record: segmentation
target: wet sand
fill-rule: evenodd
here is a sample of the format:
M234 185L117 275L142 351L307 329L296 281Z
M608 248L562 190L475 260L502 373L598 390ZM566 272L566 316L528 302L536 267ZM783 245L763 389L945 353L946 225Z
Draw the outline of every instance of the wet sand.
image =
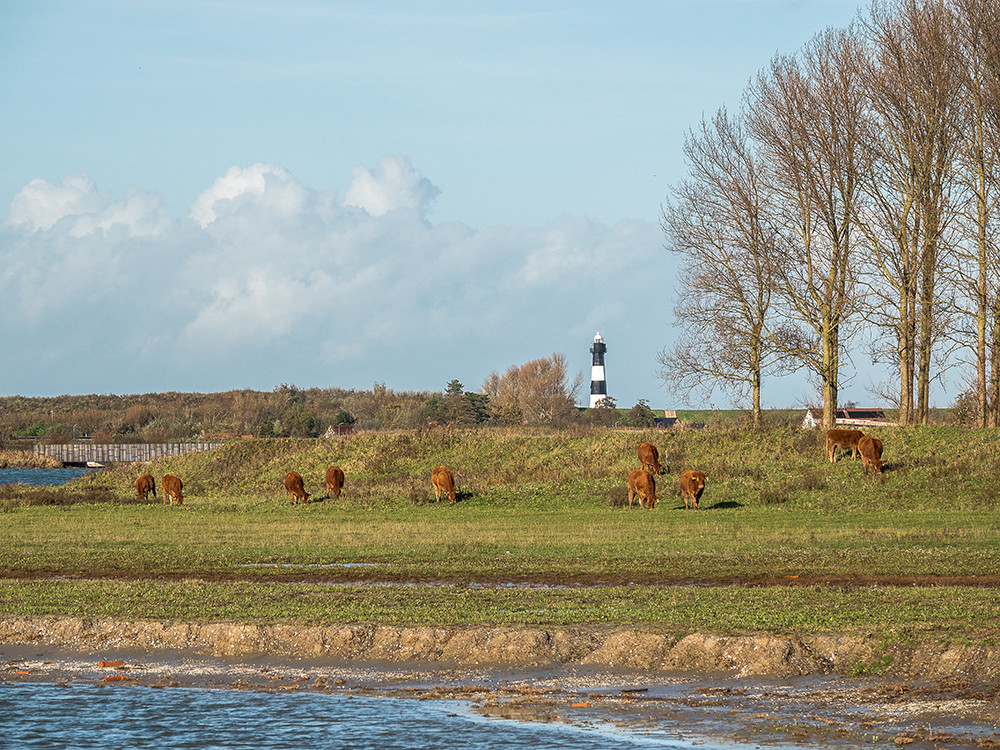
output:
M129 687L235 689L282 693L301 691L428 700L443 699L465 701L478 713L502 720L565 722L584 727L617 726L642 735L686 741L714 740L718 744L747 743L755 747L883 747L1000 749L1000 697L996 686L977 686L961 680L941 680L931 683L822 676L735 679L725 674L668 674L593 666L511 669L409 663L347 662L333 658L215 657L193 652L109 650L101 654L76 652L52 646L0 644L0 686L33 680L61 685L99 684L115 690Z

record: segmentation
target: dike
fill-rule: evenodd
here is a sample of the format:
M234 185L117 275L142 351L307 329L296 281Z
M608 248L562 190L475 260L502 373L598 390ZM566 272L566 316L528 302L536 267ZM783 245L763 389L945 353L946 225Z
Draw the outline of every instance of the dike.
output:
M299 626L283 624L143 622L44 616L0 619L0 643L52 647L83 652L106 652L117 649L190 652L221 657L279 656L299 659L320 658L354 663L434 665L443 668L540 668L581 665L638 670L643 672L720 674L736 678L753 677L781 678L828 674L874 674L887 678L920 680L953 679L992 684L1000 683L1000 647L936 644L887 646L877 639L838 635L802 636L690 634L678 640L638 630L542 629L499 627L399 627L372 625Z

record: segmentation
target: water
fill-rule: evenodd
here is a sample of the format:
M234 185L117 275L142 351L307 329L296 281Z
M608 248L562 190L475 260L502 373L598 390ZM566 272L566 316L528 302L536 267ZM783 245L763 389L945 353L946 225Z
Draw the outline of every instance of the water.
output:
M20 483L33 486L48 485L62 485L95 469L75 467L76 468L30 469L0 469L0 485Z
M55 749L191 748L201 750L308 748L314 750L349 748L380 750L426 750L455 747L473 750L566 749L602 747L631 750L654 747L663 748L712 750L712 744L645 737L614 729L582 728L564 724L535 724L484 718L471 713L466 705L455 701L430 701L301 693L273 694L209 689L114 687L91 685L58 686L51 683L0 684L0 748Z

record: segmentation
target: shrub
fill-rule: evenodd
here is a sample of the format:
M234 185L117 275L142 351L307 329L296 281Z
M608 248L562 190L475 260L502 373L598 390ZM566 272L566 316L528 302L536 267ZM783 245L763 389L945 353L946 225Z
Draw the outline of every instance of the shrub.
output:
M628 496L628 491L626 487L617 484L608 491L608 504L612 507L623 507L627 506Z
M110 489L103 487L85 487L72 489L43 487L30 487L26 485L17 484L0 486L0 501L5 511L16 507L39 506L70 506L80 504L122 504L129 505L158 503L159 499L153 495L144 500L135 496L122 498Z

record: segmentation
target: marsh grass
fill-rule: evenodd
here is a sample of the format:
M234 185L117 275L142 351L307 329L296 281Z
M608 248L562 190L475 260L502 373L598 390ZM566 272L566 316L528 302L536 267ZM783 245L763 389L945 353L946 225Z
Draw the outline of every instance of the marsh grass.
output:
M105 487L85 487L77 489L55 488L46 486L38 487L16 484L11 485L0 485L0 510L11 511L20 508L43 506L52 506L67 507L79 504L93 505L100 504L131 505L159 503L157 498L150 496L146 500L136 497L125 497Z
M541 622L662 622L672 627L760 628L843 627L882 616L931 630L968 619L966 626L997 628L995 615L986 615L991 589L972 589L978 608L953 617L936 589L919 588L905 595L887 580L1000 575L997 432L941 427L881 430L887 465L884 475L862 477L860 460L826 461L820 432L781 427L757 432L737 429L654 431L447 430L364 433L334 440L272 439L233 442L215 451L164 460L141 466L116 465L31 501L0 495L1 568L15 575L121 576L142 579L151 596L167 596L157 578L227 579L233 591L287 581L444 583L456 601L441 602L421 589L358 588L367 604L338 604L325 593L308 597L332 607L329 614L300 611L290 603L269 614L250 605L234 618L372 618L428 622L439 608L464 612L463 621L517 620L510 612L542 609ZM874 579L883 581L878 590L862 585L841 623L834 611L846 602L839 587L768 586L764 589L734 589L755 608L738 616L722 611L712 593L664 600L669 584L719 584L837 580L842 587ZM625 478L638 464L634 449L644 438L654 441L667 461L667 473L656 478L658 502L654 511L628 509ZM145 471L182 477L186 496L183 506L134 505L134 478ZM507 581L560 585L500 607L503 596L492 588L476 606L467 586ZM710 474L699 512L683 510L677 476L687 467ZM460 493L456 504L434 503L429 474L437 463L451 467ZM177 617L211 609L204 597L225 596L211 588L193 587L192 598L177 598ZM292 468L303 475L310 503L291 505L281 482ZM323 479L327 466L337 463L348 476L340 499L326 498ZM89 603L105 582L81 583L76 600ZM861 600L882 597L882 586L895 596L867 614ZM575 585L601 583L620 592L584 594ZM139 596L134 607L154 613L159 605ZM799 620L795 608L808 608L811 595L816 613ZM40 609L66 607L59 595ZM10 592L3 607L22 606Z
M518 625L545 626L637 626L679 638L690 632L764 632L805 635L832 632L865 635L882 632L883 642L960 641L969 624L990 621L999 601L993 590L964 587L941 587L928 591L909 588L864 589L715 587L710 589L687 587L614 586L581 588L480 587L440 585L430 587L302 584L293 587L272 583L190 581L0 581L0 609L12 615L35 616L59 613L88 618L206 621L294 622L309 625L372 623L403 626ZM884 653L877 650L871 659L852 665L856 674L875 674L889 666Z
M6 449L0 449L0 469L27 469L62 468L62 462L50 456L37 456L30 450Z

